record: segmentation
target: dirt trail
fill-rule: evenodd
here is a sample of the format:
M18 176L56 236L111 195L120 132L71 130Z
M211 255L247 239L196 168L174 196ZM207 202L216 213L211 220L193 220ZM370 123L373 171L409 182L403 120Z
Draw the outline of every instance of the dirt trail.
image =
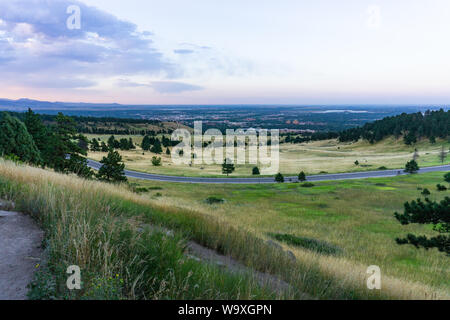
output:
M41 244L43 237L43 233L36 224L30 217L20 213L0 210L0 300L23 300L28 299L26 295L28 291L27 286L32 280L36 265L41 262L40 260L42 256ZM1 201L0 203L0 209L2 209Z

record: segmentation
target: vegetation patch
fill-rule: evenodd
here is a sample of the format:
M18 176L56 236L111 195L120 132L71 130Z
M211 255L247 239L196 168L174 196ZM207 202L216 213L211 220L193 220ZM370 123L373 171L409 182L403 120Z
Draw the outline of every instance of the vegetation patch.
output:
M293 236L295 235L270 233L269 236L279 241L293 246L300 247L322 254L329 255L337 255L342 253L342 249L336 246L323 241L318 240L310 238L301 237Z
M211 205L216 204L221 204L225 202L225 200L224 199L212 196L210 197L208 197L205 201L206 203Z

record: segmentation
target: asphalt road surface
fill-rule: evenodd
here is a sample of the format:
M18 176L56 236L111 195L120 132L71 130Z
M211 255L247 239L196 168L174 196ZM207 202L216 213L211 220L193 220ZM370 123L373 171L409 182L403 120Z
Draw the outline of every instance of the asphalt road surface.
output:
M248 178L212 178L192 177L170 176L151 174L127 170L125 170L125 174L128 178L132 178L144 180L167 182L199 184L264 184L275 183L274 178L270 177ZM387 177L392 177L400 175L406 175L405 170L393 170L373 171L349 173L315 175L307 177L307 181L331 181L372 178ZM450 171L450 165L444 165L442 166L428 167L420 169L419 173L423 173L445 171ZM98 162L92 160L88 160L88 165L93 169L98 170L102 165ZM295 177L285 177L285 182L297 182L299 178Z

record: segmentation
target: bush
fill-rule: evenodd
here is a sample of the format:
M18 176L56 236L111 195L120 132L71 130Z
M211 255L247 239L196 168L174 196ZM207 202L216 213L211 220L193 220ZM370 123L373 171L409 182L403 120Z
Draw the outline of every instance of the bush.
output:
M260 175L260 171L258 167L254 167L252 171L252 174L255 175Z
M316 186L312 183L308 182L304 183L300 186L306 188L310 188Z
M287 234L277 234L271 233L270 236L275 239L281 242L287 243L287 244L295 246L300 247L313 251L323 254L330 255L335 255L340 254L342 250L338 247L320 240L312 239L311 238L299 237Z
M447 191L447 187L439 184L437 186L437 190L441 192L442 191Z
M221 204L225 202L225 200L220 198L215 197L211 196L213 197L209 197L205 200L207 204L213 205L214 204Z
M427 196L431 194L431 193L426 187L422 192L421 194L425 196Z
M382 166L377 169L379 170L387 170L387 167L383 166Z
M153 156L151 161L153 166L161 166L162 164L162 159L159 157Z

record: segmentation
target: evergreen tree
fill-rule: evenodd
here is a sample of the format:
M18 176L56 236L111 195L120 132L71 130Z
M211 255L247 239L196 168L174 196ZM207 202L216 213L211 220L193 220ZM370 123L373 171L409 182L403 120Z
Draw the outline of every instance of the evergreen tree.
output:
M171 152L169 148L167 148L166 151L166 155L170 156L171 154Z
M260 175L260 171L258 167L254 167L252 171L252 174L255 175Z
M100 162L103 166L98 170L97 178L102 181L113 182L124 182L128 180L124 174L125 165L122 162L122 158L118 152L110 149L107 156L103 158Z
M159 139L156 139L151 149L149 150L153 153L160 154L162 153L162 148L161 143Z
M439 158L441 161L441 163L444 163L447 157L447 153L444 146L443 145L439 154Z
M408 162L407 163L405 166L405 172L412 174L417 173L419 171L419 167L416 161L414 160L412 160Z
M302 173L301 171L298 177L298 179L301 183L302 182L306 181L306 176L305 172L302 171Z
M284 176L280 173L278 173L275 177L275 181L278 183L284 183L285 179L284 181Z
M148 151L149 151L151 147L151 143L150 138L147 134L143 139L141 146L143 150Z
M445 174L444 177L444 178L447 183L450 183L450 172L449 172Z
M15 117L11 117L8 113L4 112L0 121L0 156L17 156L21 161L36 164L40 164L42 160L38 149L36 146L32 137L27 130L25 124Z
M406 202L404 206L404 214L395 213L396 218L402 225L415 224L430 224L433 226L433 230L439 232L441 235L431 238L424 236L417 236L409 233L405 239L396 238L397 243L401 245L410 244L418 248L422 247L426 249L436 248L440 251L450 255L450 198L447 197L439 203L430 201L427 197L424 202L420 199L413 201L410 203Z
M100 144L99 143L97 139L95 137L91 142L91 151L98 152L101 150Z
M46 163L48 159L45 159L45 155L49 153L48 147L49 141L49 133L47 127L43 123L39 115L34 113L31 109L28 109L27 113L25 113L24 123L27 128L27 130L32 137L36 146L40 152L43 162Z
M104 152L108 152L109 148L108 147L104 141L102 141L101 144L101 151Z
M107 143L109 149L119 149L120 147L120 142L115 139L114 135L111 135L108 140Z
M133 142L132 138L130 137L128 141L128 148L129 150L133 150L137 148L136 147L134 143Z
M227 175L228 177L230 173L231 174L235 171L235 167L233 162L229 159L225 159L224 163L222 165L222 173Z
M87 151L80 146L80 141L88 141L83 135L77 133L76 124L72 118L59 113L56 117L56 126L52 128L49 141L48 153L46 157L48 160L48 165L57 171L67 173L72 172L84 177L89 177L93 174L87 166L87 161L83 156L87 155Z
M119 146L120 150L125 150L123 151L129 150L129 140L125 139L127 138L121 138L119 142Z

